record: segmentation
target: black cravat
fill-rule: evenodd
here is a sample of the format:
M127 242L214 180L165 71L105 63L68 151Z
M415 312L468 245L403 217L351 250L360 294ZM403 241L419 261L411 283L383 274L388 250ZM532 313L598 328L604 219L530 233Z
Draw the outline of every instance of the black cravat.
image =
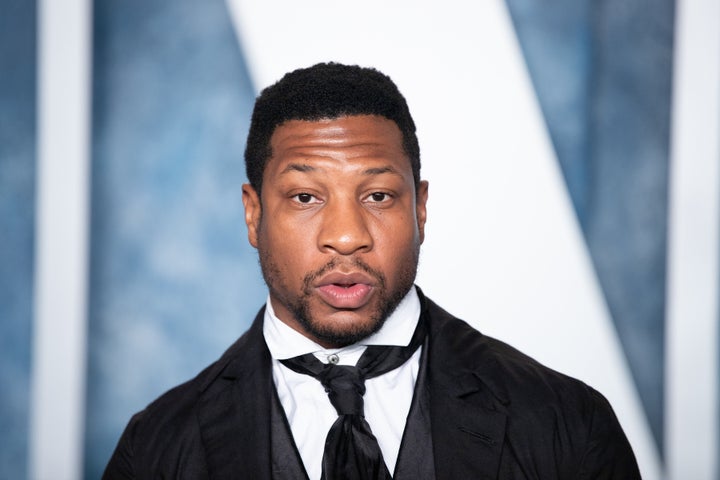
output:
M327 436L322 463L322 480L375 480L392 478L385 464L378 442L364 416L364 406L365 380L381 375L395 369L407 361L423 341L425 334L425 329L421 317L409 345L405 347L391 346L368 346L355 366L323 364L312 353L281 361L287 367L299 373L313 376L321 382L339 416L332 426Z

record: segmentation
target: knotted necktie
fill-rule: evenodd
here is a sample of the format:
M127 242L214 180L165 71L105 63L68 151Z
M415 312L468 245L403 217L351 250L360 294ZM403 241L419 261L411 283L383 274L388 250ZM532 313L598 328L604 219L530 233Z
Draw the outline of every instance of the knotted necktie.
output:
M409 345L405 347L393 346L368 346L355 366L323 364L312 353L280 361L287 367L299 373L313 376L321 382L339 416L330 429L326 439L322 465L322 480L376 480L392 478L385 464L378 442L364 416L364 405L363 396L366 390L364 381L395 369L407 361L422 343L425 335L425 329L421 317Z

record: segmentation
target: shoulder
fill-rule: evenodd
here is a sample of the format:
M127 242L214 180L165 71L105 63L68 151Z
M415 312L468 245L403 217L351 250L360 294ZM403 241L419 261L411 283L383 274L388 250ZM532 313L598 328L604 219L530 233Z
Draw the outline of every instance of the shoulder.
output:
M263 361L264 342L258 342L258 330L255 325L228 349L219 359L208 366L192 379L167 391L133 416L126 427L107 466L104 478L144 478L137 472L168 471L168 465L175 469L181 469L190 478L196 478L191 472L197 472L197 478L203 478L199 473L205 470L199 415L204 405L233 383L227 379L238 375L238 365L246 365L251 356L256 364ZM178 465L180 458L184 464Z
M466 385L465 395L475 396L475 405L481 409L502 412L507 419L504 443L508 446L507 455L513 457L509 464L529 465L561 479L568 474L574 478L598 478L613 470L627 473L626 477L610 475L606 478L639 478L632 450L610 405L603 395L583 382L549 368L504 342L480 333L465 322L456 318L429 300L426 305L430 326L430 363L434 380L438 379L451 389L456 385ZM544 460L538 460L538 452L544 452L548 463ZM556 468L561 468L564 474L560 475Z
M532 405L536 405L538 401L551 402L566 402L571 399L594 401L600 395L585 383L549 368L522 352L504 342L481 333L464 321L457 318L447 312L430 300L426 298L428 315L430 320L431 351L438 364L451 375L461 372L469 372L484 384L504 403L508 402L525 404L527 399L532 398Z
M226 384L217 380L225 377L238 375L235 366L246 364L248 356L262 353L262 349L258 343L252 330L243 335L225 351L221 357L204 369L192 379L169 390L153 401L143 410L135 415L131 421L139 424L158 425L182 425L195 417L195 411L197 407L208 395L212 395L216 388L223 388Z

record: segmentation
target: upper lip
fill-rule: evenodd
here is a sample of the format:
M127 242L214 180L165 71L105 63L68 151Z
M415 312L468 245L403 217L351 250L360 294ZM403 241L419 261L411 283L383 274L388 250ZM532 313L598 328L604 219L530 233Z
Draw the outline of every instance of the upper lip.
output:
M316 287L320 287L333 284L344 285L362 284L373 285L375 284L373 277L366 273L358 271L358 272L343 273L341 272L331 272L319 278L315 285Z

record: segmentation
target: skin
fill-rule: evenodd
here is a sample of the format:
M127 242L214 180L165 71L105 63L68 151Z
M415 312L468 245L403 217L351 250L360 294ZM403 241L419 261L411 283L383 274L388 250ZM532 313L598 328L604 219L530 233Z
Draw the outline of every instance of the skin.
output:
M263 274L269 289L272 304L278 319L324 347L337 347L357 342L378 330L413 284L416 274L419 250L424 237L428 183L423 180L416 189L409 160L403 150L401 133L395 122L379 116L359 115L319 121L289 121L276 128L271 138L271 155L263 175L262 199L250 184L243 185L243 199L249 242L258 250Z

